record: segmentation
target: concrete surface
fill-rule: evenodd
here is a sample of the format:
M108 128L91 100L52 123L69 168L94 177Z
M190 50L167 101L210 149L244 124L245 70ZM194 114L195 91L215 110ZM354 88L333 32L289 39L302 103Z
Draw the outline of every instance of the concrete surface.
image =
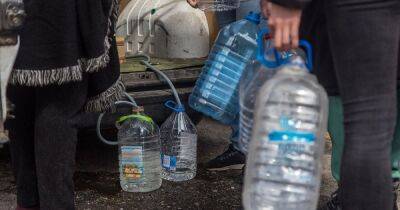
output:
M78 210L117 209L138 209L142 210L165 209L212 209L231 210L242 209L241 204L241 200L242 178L241 171L209 172L202 167L202 163L207 161L224 151L228 143L228 138L230 134L230 127L223 126L209 119L205 119L198 125L199 135L199 169L198 174L195 179L187 182L179 183L175 183L164 181L161 189L150 193L129 193L121 192L118 181L116 148L105 146L97 143L95 136L85 134L81 139L78 147L77 164L77 171L75 179L76 187L76 204ZM7 151L4 149L0 149L0 210L6 210L15 208L16 199L14 182L9 167L9 160ZM330 195L336 188L336 184L332 179L330 173L330 155L331 144L327 140L326 153L324 157L324 170L320 201L321 204L327 201Z

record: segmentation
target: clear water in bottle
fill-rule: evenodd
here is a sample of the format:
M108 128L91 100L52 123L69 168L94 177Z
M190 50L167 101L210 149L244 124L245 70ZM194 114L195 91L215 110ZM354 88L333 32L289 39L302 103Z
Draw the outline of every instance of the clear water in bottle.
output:
M139 113L121 118L121 123L117 124L119 130L118 134L119 150L120 185L124 191L131 192L149 192L158 189L162 183L161 174L160 141L159 128L153 121L151 118Z
M205 11L222 11L231 10L239 8L240 4L240 0L199 0L198 4L198 8Z
M275 74L276 70L267 68L259 62L255 61L249 65L248 71L246 70L243 78L240 83L239 100L240 107L239 128L239 148L243 153L247 154L247 150L248 144L251 138L251 134L253 126L253 122L255 101L259 90L263 84Z
M265 82L272 78L278 68L279 64L276 57L278 52L283 62L288 59L296 53L295 50L279 52L275 50L272 45L272 41L269 37L269 29L262 29L258 36L258 48L257 59L249 63L246 68L240 81L239 90L239 103L240 107L239 124L239 148L241 152L247 154L248 143L250 142L253 125L254 110L256 98L259 90Z
M254 59L256 54L257 45L256 41L258 29L258 25L260 21L260 14L250 13L245 19L235 22L223 28L220 32L207 60L200 76L192 93L189 98L189 103L192 108L225 124L232 124L236 118L239 111L238 98L239 81L245 68L247 63Z
M186 181L192 179L196 176L197 166L197 132L195 126L184 111L184 109L176 109L171 115L163 124L160 129L161 137L162 178L166 180L179 182L180 181Z
M263 85L259 91L256 104L255 123L249 149L243 194L243 203L246 210L311 210L316 209L318 200L321 175L321 169L324 144L324 135L327 129L327 95L325 91L318 83L315 77L308 72L303 60L300 56L294 56L290 62L277 71L274 77Z

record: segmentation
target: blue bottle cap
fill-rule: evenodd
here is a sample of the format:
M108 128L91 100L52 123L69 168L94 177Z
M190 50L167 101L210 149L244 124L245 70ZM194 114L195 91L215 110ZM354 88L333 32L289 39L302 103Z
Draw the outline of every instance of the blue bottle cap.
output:
M254 13L252 10L245 18L245 19L258 25L259 23L260 25L261 19L261 14L259 13Z

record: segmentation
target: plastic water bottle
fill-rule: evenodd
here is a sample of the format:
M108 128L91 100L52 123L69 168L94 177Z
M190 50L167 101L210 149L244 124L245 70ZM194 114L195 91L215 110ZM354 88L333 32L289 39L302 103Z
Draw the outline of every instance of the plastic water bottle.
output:
M257 97L255 116L255 125L249 150L245 178L243 197L243 203L246 210L311 210L316 209L319 193L324 145L324 135L327 129L328 102L326 92L318 83L315 77L308 72L303 60L300 56L293 56L288 63L278 70L274 77L262 86ZM311 47L307 52L311 56ZM309 55L309 66L311 60Z
M248 64L240 81L239 92L240 115L239 126L239 149L246 154L249 141L251 140L251 134L253 126L254 108L257 95L261 86L273 76L278 68L279 64L276 56L280 56L281 62L288 59L296 53L295 51L277 52L272 45L272 41L269 36L269 29L262 29L258 36L258 47L256 59ZM263 38L267 38L265 43Z
M134 114L120 118L117 124L119 130L118 134L119 150L120 183L123 190L129 192L149 192L158 189L162 183L161 174L160 141L159 128L153 121L151 118L139 112Z
M199 0L198 5L199 9L206 11L220 11L231 10L239 8L240 2L240 0Z
M238 91L239 81L245 68L247 63L254 59L256 54L257 45L256 38L257 40L258 25L260 21L260 14L251 12L245 19L233 23L225 27L220 31L215 44L211 51L207 61L192 93L189 98L189 103L192 108L225 124L232 124L234 121L239 111L238 99Z
M169 118L164 122L160 129L161 135L162 152L161 156L162 162L162 178L171 181L186 181L192 179L196 176L197 164L197 133L196 128L187 115L183 106L177 106L173 101L168 101L165 105L173 110L173 112Z

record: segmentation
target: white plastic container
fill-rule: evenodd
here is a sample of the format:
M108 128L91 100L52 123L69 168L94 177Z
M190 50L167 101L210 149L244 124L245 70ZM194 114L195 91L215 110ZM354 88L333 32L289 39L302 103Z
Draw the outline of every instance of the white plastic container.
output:
M300 56L293 56L290 62L282 67L273 78L263 85L259 92L256 103L255 124L247 160L243 196L243 203L246 210L315 210L317 207L320 185L322 166L322 159L324 148L324 135L327 129L328 101L326 92L318 83L316 78L308 72L303 60Z
M250 141L253 127L254 112L256 99L260 89L276 72L279 66L276 56L283 57L280 59L286 60L296 53L293 51L285 51L278 53L273 47L271 38L265 39L266 34L269 38L269 29L265 29L261 30L257 41L258 42L257 57L254 61L248 63L240 81L239 90L239 103L240 107L239 128L239 148L242 153L247 154L248 145Z
M195 125L191 121L185 112L184 107L176 107L175 103L169 101L165 105L173 110L173 112L169 118L164 122L160 129L161 139L161 148L162 170L162 178L171 181L179 182L180 181L186 181L192 179L196 176L197 166L197 133Z
M150 117L140 113L134 114L121 118L121 122L117 124L119 132L118 133L119 158L120 178L120 183L122 190L129 192L149 192L158 189L162 185L161 172L160 145L160 135L158 126L153 121Z
M152 57L165 58L180 58L184 59L191 58L202 58L207 56L209 51L209 31L207 19L203 11L193 8L185 1L166 0L131 0L122 12L118 20L117 27L117 35L125 38L126 56L144 53Z

